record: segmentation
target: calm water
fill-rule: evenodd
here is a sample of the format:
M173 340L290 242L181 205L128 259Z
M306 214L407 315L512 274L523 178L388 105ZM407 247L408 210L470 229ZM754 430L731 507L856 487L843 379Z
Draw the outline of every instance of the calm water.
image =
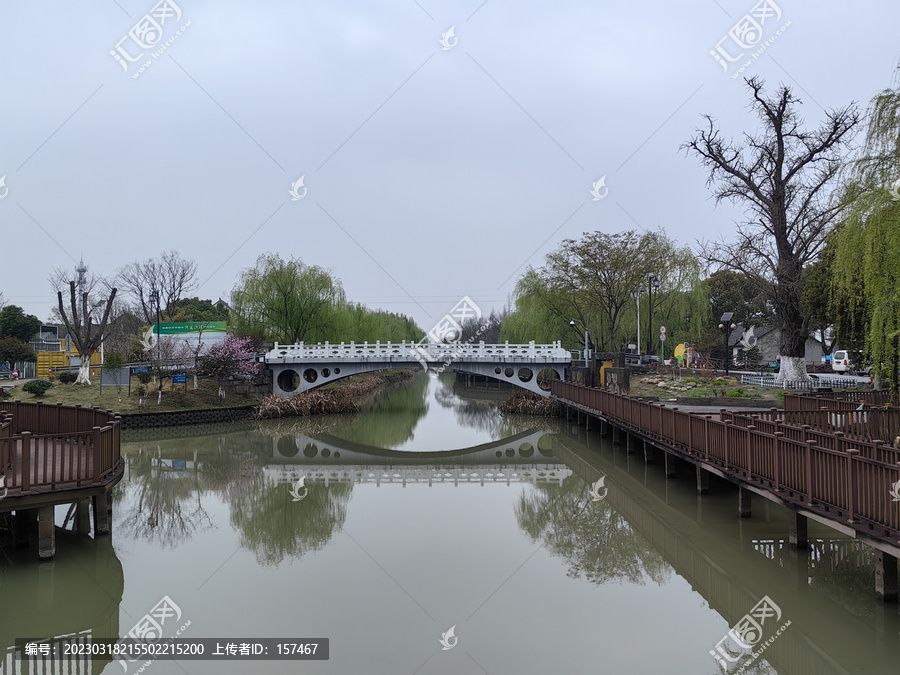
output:
M736 492L725 483L712 482L710 495L698 498L689 468L667 482L661 469L582 429L531 418L503 418L492 404L453 392L452 379L423 376L407 387L378 398L374 410L359 415L210 428L169 429L126 438L127 473L116 493L112 538L95 541L59 532L56 561L38 566L5 545L0 576L0 645L6 650L14 637L80 634L106 638L125 634L166 595L183 613L165 624L166 635L190 621L181 637L254 638L330 637L329 662L271 662L155 661L144 673L381 673L393 675L542 673L721 673L710 651L766 595L782 615L763 623L764 639L790 620L790 624L745 673L896 673L900 664L898 607L874 602L872 552L811 523L812 553L798 553L787 546L787 513L758 499L751 520L737 519ZM43 672L126 673L120 664L96 662L68 671L59 666ZM455 632L446 651L439 640L453 626ZM16 672L8 654L1 672ZM294 485L304 475L304 490Z

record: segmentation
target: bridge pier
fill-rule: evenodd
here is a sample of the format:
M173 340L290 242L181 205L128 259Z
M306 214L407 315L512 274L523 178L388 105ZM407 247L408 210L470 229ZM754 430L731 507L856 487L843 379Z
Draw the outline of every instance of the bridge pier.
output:
M601 437L609 437L609 428L610 424L601 417L599 419L600 433Z
M793 511L790 511L789 518L789 542L790 546L800 549L808 549L808 518Z
M55 526L54 517L55 507L51 505L39 507L37 516L38 524L38 551L40 560L50 560L54 557L56 549L55 536Z
M645 464L654 464L654 449L652 445L644 440L643 447Z
M612 441L614 445L622 445L622 437L623 433L622 429L614 425L612 428Z
M709 472L705 470L698 464L696 466L697 488L698 494L709 494Z
M877 598L881 601L887 603L894 603L898 602L898 569L898 558L876 549L875 572L875 590Z
M626 432L626 445L628 454L636 454L641 443L641 439L633 434Z
M739 487L738 492L738 509L740 518L751 518L751 509L752 493L748 490L742 487Z

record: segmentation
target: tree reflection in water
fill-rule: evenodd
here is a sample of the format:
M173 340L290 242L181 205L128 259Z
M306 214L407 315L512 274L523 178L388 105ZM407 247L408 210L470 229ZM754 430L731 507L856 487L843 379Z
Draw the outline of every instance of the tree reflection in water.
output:
M568 575L574 578L583 577L597 585L615 581L642 584L647 577L659 585L666 583L671 573L671 568L643 537L634 531L620 514L606 500L593 502L588 487L580 477L573 475L564 479L563 485L537 484L523 492L515 508L515 512L519 525L535 543L540 542L554 555L563 558L569 566Z
M231 523L241 532L241 545L255 552L259 564L277 565L286 558L298 558L306 553L322 549L335 534L341 531L345 521L352 485L345 483L333 483L329 485L310 484L305 498L300 501L293 501L287 484L278 484L260 474L254 479L252 488L246 495L231 502Z

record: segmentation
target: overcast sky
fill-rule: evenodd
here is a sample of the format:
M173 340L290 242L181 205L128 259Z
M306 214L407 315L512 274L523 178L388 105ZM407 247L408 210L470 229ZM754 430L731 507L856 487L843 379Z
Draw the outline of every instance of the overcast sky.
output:
M684 244L729 231L740 212L712 203L698 161L678 150L709 112L731 136L756 126L737 67L772 40L743 73L797 88L807 122L818 123L825 110L858 100L864 107L872 95L890 85L900 54L900 2L779 1L767 5L744 1L634 2L496 0L355 2L188 0L155 4L154 0L96 0L85 3L0 2L0 197L0 292L44 320L55 300L47 280L51 267L73 267L81 256L95 272L110 274L127 263L175 249L199 265L200 297L227 298L241 271L267 250L325 267L342 280L349 299L411 315L426 331L465 294L487 311L504 306L519 274L559 244L586 231L661 228ZM742 18L753 15L763 34L760 43ZM592 184L605 175L605 185L592 197ZM727 70L709 53L717 48Z

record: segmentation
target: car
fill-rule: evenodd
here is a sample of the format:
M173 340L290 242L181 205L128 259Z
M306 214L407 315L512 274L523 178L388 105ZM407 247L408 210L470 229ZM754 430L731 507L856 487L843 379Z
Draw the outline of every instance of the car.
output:
M861 351L838 350L833 353L831 367L833 372L843 372L848 373L855 372L859 374L867 374L872 369L863 367L863 355Z

